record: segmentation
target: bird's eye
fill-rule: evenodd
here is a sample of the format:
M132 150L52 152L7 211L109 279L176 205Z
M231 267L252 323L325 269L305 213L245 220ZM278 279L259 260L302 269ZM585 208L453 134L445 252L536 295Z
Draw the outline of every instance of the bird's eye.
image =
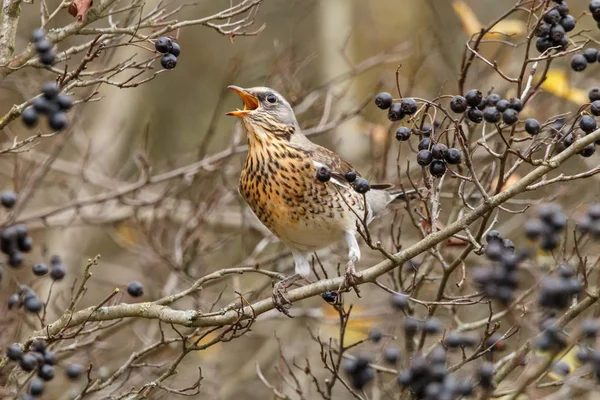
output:
M268 96L267 94L266 100L270 103L276 103L277 101L277 97L273 94L269 94Z

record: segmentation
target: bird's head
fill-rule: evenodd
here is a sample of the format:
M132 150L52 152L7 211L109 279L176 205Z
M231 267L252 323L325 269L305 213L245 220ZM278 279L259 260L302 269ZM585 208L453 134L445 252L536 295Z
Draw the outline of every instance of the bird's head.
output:
M257 87L245 89L237 86L228 86L229 89L237 93L242 98L244 106L242 110L231 111L226 114L229 115L240 117L246 129L247 134L259 139L278 138L289 140L296 130L298 125L293 111L290 105L279 93L272 89L265 87Z

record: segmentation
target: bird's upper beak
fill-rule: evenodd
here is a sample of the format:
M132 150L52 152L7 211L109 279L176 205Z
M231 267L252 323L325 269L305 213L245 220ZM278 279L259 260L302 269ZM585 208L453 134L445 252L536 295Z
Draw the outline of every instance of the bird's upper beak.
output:
M258 108L259 104L258 98L251 94L243 88L236 86L232 85L227 88L237 93L242 99L244 104L244 109L242 110L231 111L226 113L226 115L241 117L245 116L249 112Z

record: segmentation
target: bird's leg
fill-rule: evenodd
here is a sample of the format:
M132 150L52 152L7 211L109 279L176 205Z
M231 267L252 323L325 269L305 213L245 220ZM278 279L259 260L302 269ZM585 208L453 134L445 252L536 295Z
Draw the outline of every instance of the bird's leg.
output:
M295 274L284 279L274 284L272 299L276 309L291 318L291 316L288 311L291 308L292 304L285 294L288 288L292 286L298 279L308 276L310 273L310 266L307 255L299 253L292 253L294 258L295 266Z
M343 283L341 288L353 288L358 296L360 292L357 285L357 279L361 279L361 274L356 272L355 263L357 263L360 259L361 254L359 245L353 232L344 232L344 238L349 250L349 260L346 266L345 279Z

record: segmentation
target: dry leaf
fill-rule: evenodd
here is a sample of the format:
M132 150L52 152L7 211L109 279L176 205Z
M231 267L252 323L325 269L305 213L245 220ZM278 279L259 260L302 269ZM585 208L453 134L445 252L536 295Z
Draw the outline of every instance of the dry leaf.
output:
M565 71L557 69L551 69L546 76L546 80L542 83L541 88L550 93L554 94L554 95L568 100L579 105L584 104L588 102L588 94L584 91L580 89L570 87L568 81L567 75Z
M72 16L76 17L79 24L83 23L88 10L93 6L93 0L73 0L69 6L68 11Z

